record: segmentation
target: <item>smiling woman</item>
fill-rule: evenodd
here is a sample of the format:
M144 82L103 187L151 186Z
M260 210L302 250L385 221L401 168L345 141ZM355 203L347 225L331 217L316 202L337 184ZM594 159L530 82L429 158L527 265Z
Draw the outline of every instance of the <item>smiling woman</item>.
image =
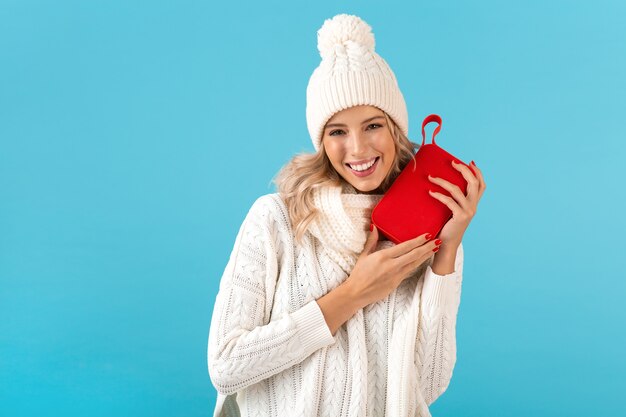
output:
M329 121L324 129L323 145L333 167L342 177L346 181L361 192L371 192L377 190L389 173L393 165L396 154L394 139L384 115L380 109L372 106L355 106L336 113Z
M316 207L313 201L315 190L325 187L352 186L351 192L363 194L383 194L388 189L404 167L412 159L418 144L410 141L390 116L378 107L370 105L354 105L332 114L322 130L319 144L314 141L318 152L312 154L306 153L294 156L291 161L282 168L275 180L281 194L287 205L296 240L300 240L315 218ZM372 158L378 158L370 171L362 172L363 164L370 162Z
M318 47L323 62L312 73L307 90L307 125L316 152L297 155L282 168L275 179L279 192L258 197L241 226L220 284L210 328L208 351L209 374L219 394L214 416L258 415L269 416L303 415L416 417L430 415L428 406L444 392L450 382L456 358L456 316L460 302L463 262L461 237L477 201L455 195L465 208L449 223L445 241L426 234L400 244L380 240L376 228L368 234L372 209L414 155L417 145L408 139L408 115L405 102L392 70L375 51L372 29L357 16L342 14L325 21L318 33ZM473 196L479 196L476 180L469 189Z

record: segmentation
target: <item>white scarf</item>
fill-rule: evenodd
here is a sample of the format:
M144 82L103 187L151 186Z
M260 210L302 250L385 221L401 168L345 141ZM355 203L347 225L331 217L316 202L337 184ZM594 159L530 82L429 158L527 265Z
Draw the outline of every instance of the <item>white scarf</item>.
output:
M357 259L364 247L368 234L372 209L382 197L382 194L358 194L352 186L345 184L341 186L326 186L315 190L313 194L313 203L319 211L317 218L310 226L311 233L322 242L330 257L348 274L352 271Z
M320 212L315 221L311 223L310 231L320 241L330 258L349 276L367 240L372 210L384 195L376 194L358 194L350 184L339 186L321 187L313 192L313 202ZM390 323L391 337L388 356L387 415L391 417L398 416L405 417L417 400L417 376L414 364L415 346L419 309L419 286L412 298L411 308L405 319L395 323ZM359 384L362 390L352 390L350 415L359 416L365 415L365 408L367 401L367 355L365 337L363 309L360 309L347 323L348 338L350 345L349 357L352 384ZM393 241L379 241L375 251L393 246ZM389 300L393 307L395 292Z

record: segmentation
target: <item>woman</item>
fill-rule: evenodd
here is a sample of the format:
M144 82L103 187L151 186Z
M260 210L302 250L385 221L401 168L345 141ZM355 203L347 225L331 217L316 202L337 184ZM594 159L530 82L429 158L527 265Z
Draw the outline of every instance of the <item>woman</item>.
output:
M449 191L452 197L437 193L430 194L454 213L436 238L426 234L398 245L380 239L376 227L368 234L371 211L405 165L412 159L416 144L408 140L408 117L404 99L391 69L374 50L374 38L369 25L356 16L342 14L326 21L318 33L318 47L322 60L311 76L307 90L307 124L316 153L295 156L275 178L280 192L259 197L251 207L239 231L216 298L208 342L209 375L219 394L214 416L430 416L428 406L447 389L456 359L456 317L460 301L463 259L462 238L486 187L480 170L474 166L476 177L465 165L455 166L468 182L467 195L442 178L429 179Z

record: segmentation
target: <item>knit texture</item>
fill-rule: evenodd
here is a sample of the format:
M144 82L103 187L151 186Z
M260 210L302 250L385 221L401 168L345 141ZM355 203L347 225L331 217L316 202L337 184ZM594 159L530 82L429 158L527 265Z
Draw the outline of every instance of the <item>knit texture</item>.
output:
M408 114L406 104L395 75L387 63L375 50L375 39L370 26L356 15L339 14L330 19L327 19L318 31L318 48L321 59L320 65L314 70L307 85L306 96L307 103L306 110L307 125L315 150L319 150L324 127L328 121L335 113L356 105L372 105L386 112L394 121L406 136L408 136Z
M278 194L266 194L254 202L238 232L232 252L221 279L210 327L208 346L208 366L211 379L219 394L214 416L431 416L428 408L448 387L456 360L456 318L460 302L463 259L462 244L458 249L453 273L444 276L433 273L429 261L387 297L360 310L332 336L316 300L342 283L356 260L349 253L361 253L365 224L369 225L368 212L380 196L349 195L334 189L323 206L327 221L321 221L306 234L302 244L295 244L285 205ZM331 236L343 236L342 243L328 244ZM380 241L376 251L393 243Z
M352 270L358 257L364 248L371 219L371 213L373 208L383 196L382 194L358 194L351 185L343 185L334 187L326 186L315 189L313 195L313 203L320 213L310 227L310 231L321 243L329 255L341 268L347 275Z

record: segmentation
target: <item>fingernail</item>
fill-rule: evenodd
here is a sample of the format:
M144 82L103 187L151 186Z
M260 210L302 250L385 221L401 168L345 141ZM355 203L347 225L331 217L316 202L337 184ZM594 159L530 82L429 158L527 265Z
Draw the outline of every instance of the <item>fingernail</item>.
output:
M472 160L471 163L472 165L476 166L475 162Z
M369 229L370 227L370 231L373 231L373 226L374 228L373 224L370 224Z
M439 247L437 247L432 250L433 252L437 252L439 249Z
M440 245L442 242L442 240L441 239L437 239L435 242L436 245Z
M426 235L426 239L429 240L433 238L431 237L433 237L431 233L429 233Z

